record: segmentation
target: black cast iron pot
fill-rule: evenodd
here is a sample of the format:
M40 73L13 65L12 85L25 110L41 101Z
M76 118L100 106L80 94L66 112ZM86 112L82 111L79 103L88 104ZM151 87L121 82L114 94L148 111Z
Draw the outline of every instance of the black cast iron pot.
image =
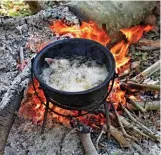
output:
M91 40L76 38L72 39L67 39L58 41L50 44L41 50L34 59L33 63L32 64L32 71L35 77L39 82L41 87L43 90L45 94L50 100L52 102L59 107L71 110L86 110L91 108L94 107L102 102L108 94L108 86L111 79L114 78L115 70L115 63L114 58L110 51L105 47L99 43ZM72 57L73 55L76 56L82 56L89 57L106 65L109 73L106 79L99 85L91 89L85 90L87 91L73 92L69 92L57 90L51 87L45 83L44 82L40 76L41 71L45 64L45 58L66 57Z

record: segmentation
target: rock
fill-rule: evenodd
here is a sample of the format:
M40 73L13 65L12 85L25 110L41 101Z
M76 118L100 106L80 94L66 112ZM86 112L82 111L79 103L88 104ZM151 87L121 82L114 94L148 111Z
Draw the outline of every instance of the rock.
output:
M155 1L122 1L71 1L66 4L70 9L72 11L77 15L79 16L81 20L93 20L97 22L99 24L106 24L106 28L108 33L111 35L118 31L122 28L127 28L138 24L143 21L143 20L147 15L151 13L152 9L154 9L155 5Z

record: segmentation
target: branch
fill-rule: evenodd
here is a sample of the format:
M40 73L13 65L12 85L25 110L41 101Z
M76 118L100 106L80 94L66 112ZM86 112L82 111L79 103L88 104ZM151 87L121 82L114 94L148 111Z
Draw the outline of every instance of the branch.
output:
M131 147L130 143L125 139L122 133L123 132L121 132L116 128L114 126L110 125L110 133L119 143L122 148L127 148Z
M143 107L146 111L155 110L160 110L160 101L144 101L146 102L142 101L135 101L135 103L141 107ZM132 109L136 110L137 108L131 104L127 104L129 105L127 107L130 109Z
M138 82L142 82L143 81L150 76L160 69L160 60L157 61L157 62L142 72L138 75L132 78L131 80Z
M147 138L148 138L150 137L146 135L135 126L127 121L123 116L119 115L120 121L124 126L125 128L130 130L130 131L132 135L134 131L135 132L138 134Z
M1 138L0 143L0 155L2 155L4 151L9 133L14 121L14 118L15 114L18 110L23 97L23 91L21 91L19 95L13 96L11 100L10 99L11 104L10 104L3 109L3 111L0 111L0 140Z
M143 39L139 40L138 44L139 43L141 45L151 46L149 47L153 46L151 47L156 47L160 48L160 40L154 40L156 41L152 40Z
M131 137L129 134L128 135L124 128L122 121L120 120L120 116L116 110L112 102L111 104L112 106L117 119L119 125L123 134L125 137L133 140L136 141L136 137L135 139L132 135Z
M11 103L11 101L10 103L12 97L20 93L26 86L29 82L31 75L31 63L29 60L29 62L24 69L14 80L9 87L7 91L4 95L1 102L0 103L0 111L4 108Z
M147 112L146 111L146 109L145 109L141 106L139 105L141 104L139 104L129 97L126 97L127 102L134 106L135 108L139 110L143 113Z
M138 127L139 128L143 130L148 136L157 141L161 141L160 140L159 136L157 136L150 130L145 126L134 118L126 108L121 104L120 104L122 108L129 117L135 124L136 122L136 124Z
M140 84L132 82L126 82L128 83L123 83L122 85L127 88L129 89L144 90L159 91L160 91L160 85L145 84Z
M90 129L86 126L83 124L78 124L77 132L80 139L84 147L85 151L87 155L98 155L98 154L95 147L94 147L93 143L91 139L90 133Z

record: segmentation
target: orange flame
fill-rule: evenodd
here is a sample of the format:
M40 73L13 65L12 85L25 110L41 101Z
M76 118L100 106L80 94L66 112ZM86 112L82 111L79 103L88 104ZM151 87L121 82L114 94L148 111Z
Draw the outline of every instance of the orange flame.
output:
M91 21L89 23L83 22L82 23L80 27L76 25L72 26L68 26L65 24L60 20L59 20L55 22L54 21L52 26L50 26L50 29L55 33L59 33L61 35L68 34L66 33L71 33L74 37L79 38L84 38L94 40L100 43L105 46L106 46L108 42L109 44L110 39L106 32L103 29L99 28L95 22Z
M131 28L123 29L119 30L124 34L125 34L126 37L129 43L136 43L142 36L144 32L146 32L150 31L153 27L149 25L145 26L138 25L138 26L133 27Z

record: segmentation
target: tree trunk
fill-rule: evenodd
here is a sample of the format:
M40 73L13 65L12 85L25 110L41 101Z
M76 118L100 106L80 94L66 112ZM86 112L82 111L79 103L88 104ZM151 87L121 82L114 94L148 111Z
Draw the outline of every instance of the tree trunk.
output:
M81 20L93 20L97 22L98 24L103 25L101 24L106 24L106 28L108 33L111 35L118 31L122 28L127 28L138 24L143 21L143 20L146 16L150 14L155 5L155 1L107 1L72 1L65 4L69 6L71 10L79 16Z

